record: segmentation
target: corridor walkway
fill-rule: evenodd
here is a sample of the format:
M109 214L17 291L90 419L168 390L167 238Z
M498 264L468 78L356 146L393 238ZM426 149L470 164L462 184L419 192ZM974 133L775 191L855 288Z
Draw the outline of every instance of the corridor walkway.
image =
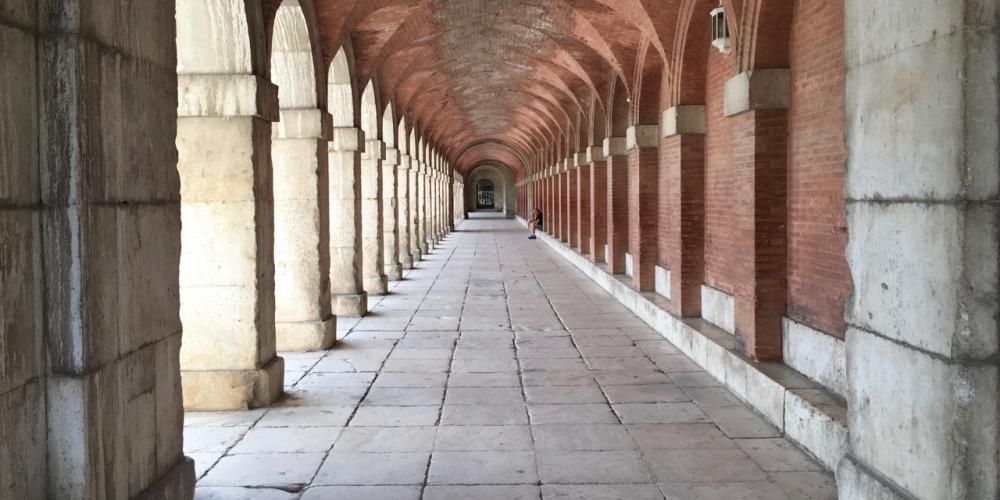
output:
M529 242L522 227L509 220L476 219L466 222L372 309L372 314L360 320L339 319L342 341L332 352L285 353L287 397L269 410L186 414L185 451L197 461L199 499L538 499L835 499L834 479L678 351L538 240Z

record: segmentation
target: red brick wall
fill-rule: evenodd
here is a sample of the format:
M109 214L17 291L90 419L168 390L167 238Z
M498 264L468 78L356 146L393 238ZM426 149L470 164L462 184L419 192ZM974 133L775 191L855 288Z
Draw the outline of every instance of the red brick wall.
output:
M787 313L789 317L834 336L844 337L843 310L852 283L845 257L846 233L844 194L844 164L846 156L843 133L844 93L843 26L843 2L824 0L797 0L791 42L792 101L789 116L788 230L789 234Z
M608 200L606 205L608 221L607 225L608 263L609 269L614 273L625 273L625 254L628 242L628 156L609 156L606 163L607 179L606 191Z
M628 237L629 253L633 259L633 285L640 290L652 290L654 286L654 268L656 257L659 203L657 198L659 159L658 148L636 148L629 150L628 159L629 233Z
M737 200L735 196L738 187L735 183L731 146L731 121L724 116L724 87L726 80L733 76L735 59L709 47L708 74L706 93L706 104L707 132L705 138L705 239L704 243L705 259L705 282L713 287L732 294L737 283L737 256L740 250L736 242L734 219Z
M590 244L592 259L598 263L604 262L604 247L606 243L607 217L607 170L605 161L596 161L591 164L590 200L592 205L591 216L591 240Z

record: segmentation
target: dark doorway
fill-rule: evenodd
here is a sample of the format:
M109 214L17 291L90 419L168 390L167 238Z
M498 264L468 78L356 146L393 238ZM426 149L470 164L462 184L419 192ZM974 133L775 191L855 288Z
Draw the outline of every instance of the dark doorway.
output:
M476 209L495 209L495 187L493 181L486 179L482 179L477 184Z

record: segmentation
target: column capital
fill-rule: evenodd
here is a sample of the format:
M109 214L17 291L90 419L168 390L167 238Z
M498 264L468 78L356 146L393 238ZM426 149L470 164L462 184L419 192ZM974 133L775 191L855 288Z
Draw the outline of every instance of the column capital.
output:
M323 110L312 108L301 108L297 109L280 109L280 119L272 129L272 137L279 139L316 139L331 140L333 132L332 115Z
M599 146L590 146L585 151L587 163L591 163L599 161L603 161L605 158L604 151L603 147Z
M335 151L363 151L365 141L364 137L364 133L361 129L354 127L335 127L332 131L332 139L329 145L329 149Z
M638 148L651 148L658 147L659 143L659 125L636 125L628 128L626 138L626 149L630 150Z
M731 116L753 110L787 110L790 106L790 70L786 68L766 69L753 70L738 74L725 82L725 116Z
M369 140L365 140L365 150L364 148L362 159L375 161L376 160L381 160L385 158L385 144L383 141L376 139L371 139Z
M613 156L621 156L627 153L627 137L609 137L604 139L603 144L603 154L605 158Z
M390 166L400 165L400 153L398 149L394 148L385 148L385 152L383 161L383 165Z
M575 166L577 167L585 165L589 163L587 156L587 151L586 149L579 152L575 155Z
M177 115L183 117L235 117L240 116L255 117L272 122L279 120L278 87L268 80L255 75L227 75L178 75L178 96Z
M706 120L706 111L704 105L680 105L670 107L663 112L663 137L670 137L683 134L704 135L707 129Z

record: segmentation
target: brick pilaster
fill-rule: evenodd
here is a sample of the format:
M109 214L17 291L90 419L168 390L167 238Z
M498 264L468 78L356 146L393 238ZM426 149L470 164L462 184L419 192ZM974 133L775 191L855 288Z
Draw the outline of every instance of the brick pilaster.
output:
M628 157L625 150L626 137L605 139L604 151L607 163L607 206L607 262L609 269L612 273L619 274L625 272L625 255L628 239Z
M787 230L787 169L788 103L787 70L767 70L748 75L740 75L727 82L727 97L742 93L744 99L727 100L726 112L732 122L732 145L736 192L736 198L745 202L735 205L734 221L737 228L737 245L740 250L737 255L739 280L735 295L735 335L742 351L754 359L768 361L782 359L782 317L786 304ZM764 85L749 81L765 78L771 79L770 85ZM767 95L753 95L765 88Z

